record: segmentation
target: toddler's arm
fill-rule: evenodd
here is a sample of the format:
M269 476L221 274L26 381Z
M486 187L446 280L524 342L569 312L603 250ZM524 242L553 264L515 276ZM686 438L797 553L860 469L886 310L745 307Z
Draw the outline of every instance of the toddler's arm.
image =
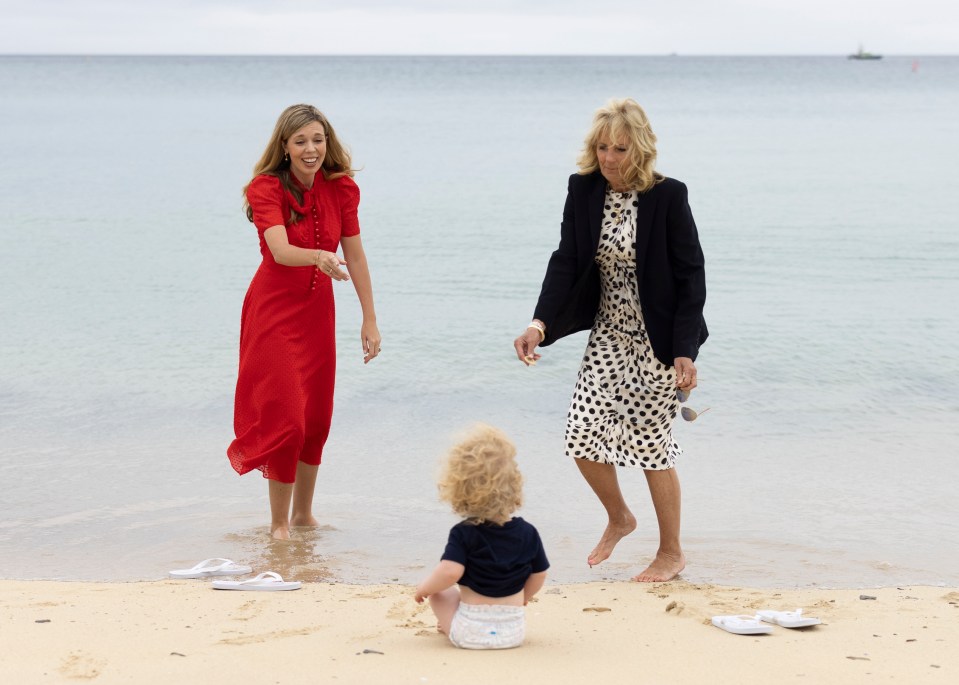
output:
M524 605L528 603L531 598L543 587L546 579L547 571L540 572L531 574L524 586Z
M420 603L429 596L447 589L451 587L460 580L465 571L465 565L448 560L442 560L435 568L429 577L420 583L415 592L415 602Z

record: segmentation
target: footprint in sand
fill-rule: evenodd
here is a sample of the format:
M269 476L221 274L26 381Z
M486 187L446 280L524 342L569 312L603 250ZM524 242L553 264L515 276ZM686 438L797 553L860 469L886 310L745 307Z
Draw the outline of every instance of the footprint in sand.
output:
M250 600L236 608L236 614L231 618L236 621L249 621L259 616L263 610L263 606L255 600Z
M428 625L422 621L417 620L413 619L409 619L397 624L396 623L397 627L415 629L425 628Z
M399 620L404 618L407 616L409 608L408 602L404 601L397 601L391 606L386 615L391 620Z
M353 595L353 598L360 599L381 599L387 596L382 592L370 592L368 593L357 593Z
M685 604L683 602L671 601L666 605L665 609L666 613L669 613L673 615L679 615L683 612L685 608Z
M98 677L106 665L106 661L80 651L74 651L62 659L58 670L64 677L72 679L90 680Z
M411 609L409 602L403 600L394 603L387 612L386 617L392 621L396 621L395 626L405 628L423 628L427 625L422 621L417 619L416 616L423 613L426 609L426 604L416 606ZM410 615L412 610L412 616Z
M307 635L317 632L323 629L325 626L316 625L298 629L291 629L259 634L248 635L232 638L226 638L219 640L219 644L240 645L263 643L274 639Z

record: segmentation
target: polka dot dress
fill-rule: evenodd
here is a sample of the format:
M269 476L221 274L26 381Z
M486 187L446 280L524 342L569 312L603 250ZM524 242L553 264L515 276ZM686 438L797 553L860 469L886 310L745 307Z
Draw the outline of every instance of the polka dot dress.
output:
M595 260L599 266L602 288L601 302L580 369L567 417L566 448L568 456L619 466L636 466L650 470L670 469L682 451L672 436L672 424L678 410L673 367L664 365L655 358L645 328L638 293L635 246L637 191L621 193L607 190L601 235Z

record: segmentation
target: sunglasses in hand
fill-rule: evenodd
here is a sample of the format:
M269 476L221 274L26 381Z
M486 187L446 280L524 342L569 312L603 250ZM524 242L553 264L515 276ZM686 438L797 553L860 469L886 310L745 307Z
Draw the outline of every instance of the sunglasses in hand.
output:
M699 412L689 407L682 407L680 412L683 419L689 422L695 421L698 418L710 410L710 407ZM689 391L682 389L677 389L677 398L680 403L685 403L689 398Z

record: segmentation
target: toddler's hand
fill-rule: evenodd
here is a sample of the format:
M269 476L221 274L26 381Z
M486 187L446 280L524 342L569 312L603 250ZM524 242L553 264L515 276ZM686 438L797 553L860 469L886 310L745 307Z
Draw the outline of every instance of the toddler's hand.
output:
M422 594L418 589L415 593L414 600L415 598L416 603L420 604L429 596Z

